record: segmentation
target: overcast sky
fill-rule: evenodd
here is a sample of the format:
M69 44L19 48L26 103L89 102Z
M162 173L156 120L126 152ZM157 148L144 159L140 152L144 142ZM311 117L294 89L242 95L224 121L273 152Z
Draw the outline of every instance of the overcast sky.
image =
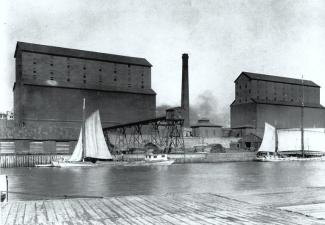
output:
M229 113L229 106L234 99L234 81L241 71L246 71L298 78L303 74L305 79L312 80L325 88L325 1L273 0L216 0L212 1L194 0L119 0L44 0L40 1L30 0L0 0L0 70L1 74L0 93L0 111L13 110L13 96L12 89L15 78L14 53L16 42L20 41L115 54L144 57L152 64L152 87L157 93L157 104L180 105L181 69L181 53L189 53L190 97L191 104L198 104L204 95L212 95L214 112ZM321 103L325 106L325 90L321 88Z

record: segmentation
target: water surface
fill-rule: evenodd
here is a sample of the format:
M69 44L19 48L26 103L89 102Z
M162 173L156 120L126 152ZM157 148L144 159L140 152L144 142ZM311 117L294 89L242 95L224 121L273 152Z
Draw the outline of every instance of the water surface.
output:
M10 200L24 200L61 198L65 196L116 196L145 194L186 193L210 192L213 193L231 193L261 189L267 189L299 187L318 187L325 186L325 161L293 161L289 162L245 162L194 164L176 164L169 166L143 166L136 167L112 166L85 168L14 168L2 169L1 172L9 175L9 182Z

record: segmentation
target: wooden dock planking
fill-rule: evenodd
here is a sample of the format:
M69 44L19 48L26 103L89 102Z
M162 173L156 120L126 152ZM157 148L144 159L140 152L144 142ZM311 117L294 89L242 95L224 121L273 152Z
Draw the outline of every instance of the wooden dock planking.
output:
M22 202L19 202L18 207L18 212L16 218L15 224L21 224L23 223L25 211L26 203Z
M44 201L44 206L46 209L47 221L52 222L58 221L57 220L57 218L55 212L53 208L53 202L49 201ZM28 205L27 202L26 204Z
M18 203L17 202L13 203L13 204L10 210L9 215L7 218L6 222L9 224L14 224L14 222L15 222L18 211ZM14 216L9 216L12 215Z
M12 207L12 204L8 205L10 203L0 203L1 204L4 206L1 206L0 211L0 220L1 224L4 224L6 221L9 215L11 207ZM9 206L6 206L7 205Z
M318 203L316 204L308 204L291 206L283 207L278 207L281 209L294 212L298 212L302 214L312 216L319 219L325 219L325 203Z
M272 224L276 225L293 224L324 224L325 220L320 220L297 213L275 208L256 205L213 194L170 194L162 196L132 196L89 199L70 199L54 200L24 201L4 203L1 204L1 220L4 225L11 225L18 224L25 225L33 224L37 225L54 224L67 224L71 225L80 224L92 224L96 225L117 224L133 225L154 224L172 224L189 225L193 224L204 225L227 224L231 225L238 224ZM313 206L310 211L317 214L323 209L319 204L319 207ZM293 209L298 211L298 208Z

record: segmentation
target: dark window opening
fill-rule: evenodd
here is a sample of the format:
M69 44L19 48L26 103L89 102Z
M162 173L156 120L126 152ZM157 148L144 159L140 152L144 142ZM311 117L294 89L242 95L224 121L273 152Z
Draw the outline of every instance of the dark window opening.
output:
M33 62L33 64L36 64L36 62Z
M117 78L114 78L114 81L117 81Z
M84 85L86 82L86 80L83 80Z
M145 74L141 74L142 78L144 75Z
M34 73L36 73L35 69L33 72Z
M115 69L114 71L115 75L117 72Z
M141 87L142 88L144 88L143 84Z
M250 88L248 92L249 92L250 95L251 91Z
M128 84L128 87L132 87L132 85L130 84Z
M132 65L128 64L128 68L129 67Z
M70 65L67 65L67 68L70 68Z
M51 77L50 76L50 80L53 80L55 78Z
M239 85L239 89L241 89L241 85Z
M99 72L103 71L101 70L103 69L99 69Z
M53 63L51 63L50 66L53 66Z
M68 77L67 82L70 82L70 79Z
M86 70L86 67L83 67L84 70Z
M86 75L84 73L83 78L86 78Z

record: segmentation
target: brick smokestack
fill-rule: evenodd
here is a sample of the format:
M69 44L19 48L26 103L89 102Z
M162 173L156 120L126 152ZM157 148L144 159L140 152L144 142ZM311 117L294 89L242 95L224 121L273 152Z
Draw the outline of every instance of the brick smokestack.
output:
M181 99L181 106L183 114L184 122L184 127L190 128L189 115L189 87L188 68L188 58L189 58L188 54L183 54L182 57L182 80Z

